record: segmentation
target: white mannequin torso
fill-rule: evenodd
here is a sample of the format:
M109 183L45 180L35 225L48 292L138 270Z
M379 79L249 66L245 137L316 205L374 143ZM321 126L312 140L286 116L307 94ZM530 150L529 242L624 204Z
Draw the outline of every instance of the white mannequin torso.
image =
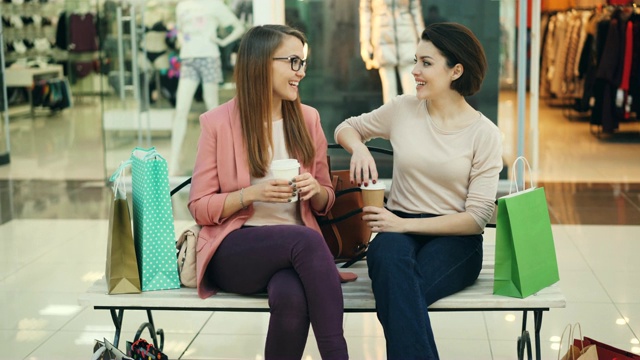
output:
M220 57L220 52L216 41L218 28L229 26L237 22L237 18L229 8L220 0L184 0L179 2L176 8L176 17L177 27L181 44L180 53L180 58L207 57Z

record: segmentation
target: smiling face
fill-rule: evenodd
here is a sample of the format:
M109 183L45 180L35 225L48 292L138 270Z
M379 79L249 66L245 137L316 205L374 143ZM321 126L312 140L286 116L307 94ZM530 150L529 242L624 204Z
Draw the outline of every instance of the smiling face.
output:
M451 67L447 64L447 60L438 49L434 46L432 42L421 40L418 45L416 51L416 63L412 71L416 84L416 95L420 100L432 99L441 95L456 92L451 87L451 83L462 75L462 64L457 64Z
M284 59L273 60L272 67L272 87L274 104L283 101L281 100L292 101L298 97L298 88L299 82L306 76L305 67L301 67L298 71L293 71L291 65L291 61ZM295 57L306 60L306 53L304 45L301 40L293 36L287 35L273 54L273 58L278 58Z

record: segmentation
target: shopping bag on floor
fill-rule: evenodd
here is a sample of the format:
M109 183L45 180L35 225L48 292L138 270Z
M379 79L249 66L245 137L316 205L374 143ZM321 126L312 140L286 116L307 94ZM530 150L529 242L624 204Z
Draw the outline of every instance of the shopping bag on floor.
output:
M528 166L527 160L520 156L513 164L512 185L516 183L516 192L498 199L495 254L494 294L520 298L524 298L546 287L555 283L559 280L557 261L545 193L543 188L534 188L532 180L529 189L518 191L515 171L518 161L522 161Z
M583 340L585 346L595 345L597 352L598 356L598 360L640 360L640 355L632 353L628 351L623 350L585 336Z
M156 331L154 326L150 322L146 322L141 324L134 337L133 341L126 341L127 355L134 360L148 360L152 359L157 360L165 360L169 358L162 351L164 344L164 332L161 328ZM151 336L151 343L141 337L143 332L146 328ZM160 340L158 341L158 336Z
M132 185L133 189L134 237L141 278L142 291L159 290L180 288L180 282L176 262L176 239L168 176L167 161L153 148L148 149L136 148L132 152L130 159L132 164Z
M124 176L127 163L123 163L120 167L112 176L114 198L111 204L108 235L106 264L105 275L109 294L139 293L141 290L141 286L133 235L129 207L127 200Z
M97 340L95 342L93 350L93 356L90 358L93 360L134 360L115 347L105 338L103 341Z
M595 345L587 344L583 341L583 338L580 323L576 323L573 327L569 323L565 328L561 336L558 352L558 359L563 360L599 360L598 354ZM565 338L568 348L565 353L563 348L563 344L565 344ZM562 357L559 356L564 352Z

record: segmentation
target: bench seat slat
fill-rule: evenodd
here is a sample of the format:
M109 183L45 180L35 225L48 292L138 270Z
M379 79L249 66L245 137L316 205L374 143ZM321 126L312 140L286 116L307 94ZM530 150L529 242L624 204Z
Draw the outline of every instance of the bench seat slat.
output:
M181 310L261 311L268 311L268 302L265 294L253 296L243 296L221 292L207 299L200 299L192 288L144 292L140 294L128 294L110 295L106 294L106 284L104 278L95 282L93 286L85 293L79 296L79 304L87 306L92 306L96 308L125 308ZM566 301L558 284L552 285L529 297L522 299L493 295L493 263L489 264L485 262L483 269L477 281L471 286L455 294L440 300L429 307L431 311L497 310L515 310L561 308L566 306ZM375 303L371 290L371 282L367 274L366 262L360 261L347 270L358 274L358 279L354 282L343 284L344 303L345 311L350 312L364 312L375 311Z

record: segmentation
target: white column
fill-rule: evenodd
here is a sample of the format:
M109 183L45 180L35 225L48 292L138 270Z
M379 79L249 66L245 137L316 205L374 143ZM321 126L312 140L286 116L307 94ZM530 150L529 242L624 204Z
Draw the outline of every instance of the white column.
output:
M517 114L518 121L517 134L517 157L524 156L525 124L526 96L527 62L527 1L518 1L518 8L519 14L518 18L517 41ZM524 173L524 166L520 161L516 172L516 179L522 181L523 189L525 184ZM510 180L515 182L515 179Z
M284 0L253 0L253 17L254 25L273 24L285 24L285 7Z
M530 43L531 49L530 53L531 63L530 82L529 125L529 144L531 144L531 152L530 161L532 168L534 182L534 186L537 186L537 182L539 167L539 95L540 73L540 62L537 60L540 58L541 30L541 0L532 0L532 20L531 39Z

